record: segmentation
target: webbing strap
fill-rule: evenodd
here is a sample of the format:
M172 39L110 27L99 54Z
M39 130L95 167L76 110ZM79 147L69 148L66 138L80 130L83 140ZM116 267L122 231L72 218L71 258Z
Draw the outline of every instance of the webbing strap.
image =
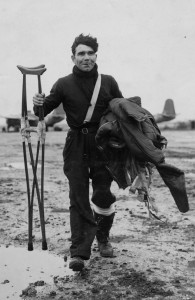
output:
M147 191L144 196L144 201L149 213L149 216L151 216L160 221L165 222L162 220L156 215L156 213L155 209L150 201L150 198L148 194L147 195Z
M90 122L95 106L95 105L97 101L98 96L101 84L101 74L99 74L97 79L93 93L91 100L90 105L87 112L84 122L84 123L89 122Z

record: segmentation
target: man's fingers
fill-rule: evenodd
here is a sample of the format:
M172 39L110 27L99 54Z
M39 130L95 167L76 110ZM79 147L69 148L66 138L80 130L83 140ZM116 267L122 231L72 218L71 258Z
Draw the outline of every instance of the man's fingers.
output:
M42 94L36 93L33 98L33 104L38 106L42 106L44 102L44 100L45 94Z
M39 98L44 98L45 96L45 94L43 93L36 93L34 96L34 97Z
M36 93L35 96L36 97L44 98L45 97L45 93Z
M39 99L33 98L33 104L38 106L42 106L44 102L45 101L43 101Z

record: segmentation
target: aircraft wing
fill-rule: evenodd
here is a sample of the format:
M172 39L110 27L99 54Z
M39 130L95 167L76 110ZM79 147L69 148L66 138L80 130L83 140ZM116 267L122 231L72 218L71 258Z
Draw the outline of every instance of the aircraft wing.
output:
M6 116L0 115L1 118L8 119L21 119L21 115L17 114L19 115L8 115Z
M0 117L5 118L7 120L11 119L12 120L21 120L21 116L20 114L16 114L14 115L10 115L4 116L0 115ZM31 120L35 121L38 120L38 117L33 114L30 112L28 112L28 119Z
M21 119L21 115L17 114L16 115L12 115L2 116L1 117L5 118L7 126L7 131L9 131L11 127L12 129L13 127L14 131L19 131L20 127ZM31 127L32 126L37 126L38 121L38 117L34 115L34 114L29 111L28 114L28 119Z
M170 116L172 115L167 116L169 115L158 114L154 115L154 118L157 124L158 123L170 121L174 119L175 119L176 116L174 115Z

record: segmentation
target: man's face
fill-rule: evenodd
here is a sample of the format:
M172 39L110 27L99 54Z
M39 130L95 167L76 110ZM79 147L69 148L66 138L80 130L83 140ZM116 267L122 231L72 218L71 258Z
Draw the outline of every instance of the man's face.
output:
M80 44L76 47L75 51L75 55L72 55L72 60L74 63L81 71L88 72L92 70L96 62L97 56L93 49L86 45Z

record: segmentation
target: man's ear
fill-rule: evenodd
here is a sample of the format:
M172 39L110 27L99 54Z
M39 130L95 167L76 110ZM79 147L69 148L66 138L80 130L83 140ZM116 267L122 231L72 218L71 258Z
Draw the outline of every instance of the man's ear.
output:
M75 60L75 56L73 55L72 54L71 58L74 64Z

